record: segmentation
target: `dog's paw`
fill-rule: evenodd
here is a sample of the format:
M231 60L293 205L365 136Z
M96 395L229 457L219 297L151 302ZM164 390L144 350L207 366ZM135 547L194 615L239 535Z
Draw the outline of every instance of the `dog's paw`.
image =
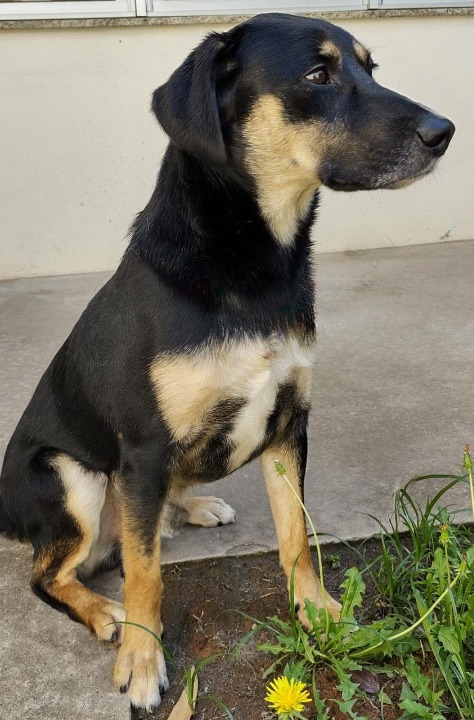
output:
M126 618L125 609L121 603L110 600L99 607L93 614L91 618L91 626L98 639L105 642L116 642L121 643L123 637L124 627L123 623Z
M327 607L329 613L335 622L339 621L341 606L341 604L333 598L326 592L326 606L321 597L316 600L312 600L317 608L323 609ZM306 615L305 606L305 600L310 599L305 596L302 601L298 601L295 596L295 608L297 611L297 618L306 630L311 630L312 626Z
M156 644L149 647L130 649L123 645L119 652L114 671L114 681L121 693L127 692L132 706L152 712L160 705L162 696L169 686L165 662L162 650Z
M212 527L234 523L236 519L235 511L226 503L221 498L212 497L191 497L182 499L182 508L187 512L186 519L187 523L204 527Z
M305 599L309 600L318 608L327 608L332 617L336 622L339 620L341 607L339 602L326 592L324 597L322 588L319 580L315 575L308 578L301 578L295 579L294 597L295 607L298 619L306 629L311 629L311 624L307 617L305 609Z

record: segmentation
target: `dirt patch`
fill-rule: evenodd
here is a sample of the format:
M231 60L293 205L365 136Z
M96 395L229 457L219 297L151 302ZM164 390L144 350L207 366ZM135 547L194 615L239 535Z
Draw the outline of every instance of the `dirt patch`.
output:
M289 616L286 583L275 553L261 555L215 559L170 566L164 569L165 593L163 611L166 645L180 667L191 666L215 653L230 653L241 639L253 628L253 618L261 620L276 614L284 620ZM224 656L216 658L199 671L200 695L214 695L230 709L236 720L269 720L274 717L264 701L265 683L261 676L275 658L257 651L256 644L271 638L262 634L246 644L237 659ZM336 598L346 569L357 564L356 552L344 546L323 547L326 586ZM181 692L180 673L170 666L169 673L171 686L159 710L155 714L133 713L133 720L148 718L166 719ZM342 698L336 688L337 679L329 668L318 672L317 683L321 696L329 700ZM368 694L357 701L354 709L371 720L379 720L382 714L376 694ZM195 716L196 720L215 720L228 717L223 709L210 700L200 698ZM387 695L396 702L400 692L400 682L381 676L377 679ZM384 720L396 720L402 714L395 705L385 705L383 712ZM378 614L369 587L363 605L371 609L367 618ZM364 551L368 560L379 553L377 542L364 543ZM348 716L340 711L336 703L331 701L330 706L334 720L345 720ZM317 716L314 707L307 705L304 715L314 720Z

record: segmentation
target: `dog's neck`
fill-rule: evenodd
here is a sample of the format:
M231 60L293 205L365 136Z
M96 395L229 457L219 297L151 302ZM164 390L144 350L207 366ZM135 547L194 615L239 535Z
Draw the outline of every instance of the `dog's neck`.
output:
M286 118L282 102L274 95L263 95L254 105L251 112L243 126L236 131L243 147L242 160L253 180L257 200L261 214L274 238L284 247L291 246L299 229L307 218L312 222L313 199L321 183L316 171L317 164L317 154L314 150L314 130L304 125L289 122Z
M309 199L304 218L296 225L290 242L282 243L275 235L264 218L248 178L238 176L231 168L216 170L208 168L171 144L166 152L153 196L134 224L131 245L132 250L151 265L163 277L181 278L183 282L195 283L200 282L207 291L243 293L250 296L278 283L291 284L310 262L310 231L317 202L316 195Z

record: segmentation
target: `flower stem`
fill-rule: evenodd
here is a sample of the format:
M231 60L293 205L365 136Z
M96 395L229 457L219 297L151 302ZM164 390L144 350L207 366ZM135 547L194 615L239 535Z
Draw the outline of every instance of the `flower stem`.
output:
M286 470L280 462L275 461L276 470L279 475L284 478L301 507L308 521L312 531L315 542L318 560L318 566L321 585L323 598L323 602L325 614L325 628L326 636L328 636L329 630L329 612L327 604L327 599L324 582L324 577L322 555L318 537L313 521L302 500L291 483L286 474Z
M447 577L449 587L451 584L451 576L449 560L447 543L445 543L444 548ZM450 602L448 601L450 621L450 625L452 625L453 621L452 610L452 606Z
M469 444L466 444L464 448L464 461L463 466L467 469L468 473L470 489L471 499L471 505L472 509L473 519L474 521L474 486L472 472L472 461Z

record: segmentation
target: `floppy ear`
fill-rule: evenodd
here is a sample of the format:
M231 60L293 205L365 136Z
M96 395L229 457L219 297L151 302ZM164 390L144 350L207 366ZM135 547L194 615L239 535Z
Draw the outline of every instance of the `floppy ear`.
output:
M184 62L171 76L168 82L158 88L153 94L152 109L163 129L175 144L190 154L209 164L224 165L227 160L227 153L223 138L219 113L217 83L225 74L227 65L227 44L225 35L214 33L206 38L187 58Z

